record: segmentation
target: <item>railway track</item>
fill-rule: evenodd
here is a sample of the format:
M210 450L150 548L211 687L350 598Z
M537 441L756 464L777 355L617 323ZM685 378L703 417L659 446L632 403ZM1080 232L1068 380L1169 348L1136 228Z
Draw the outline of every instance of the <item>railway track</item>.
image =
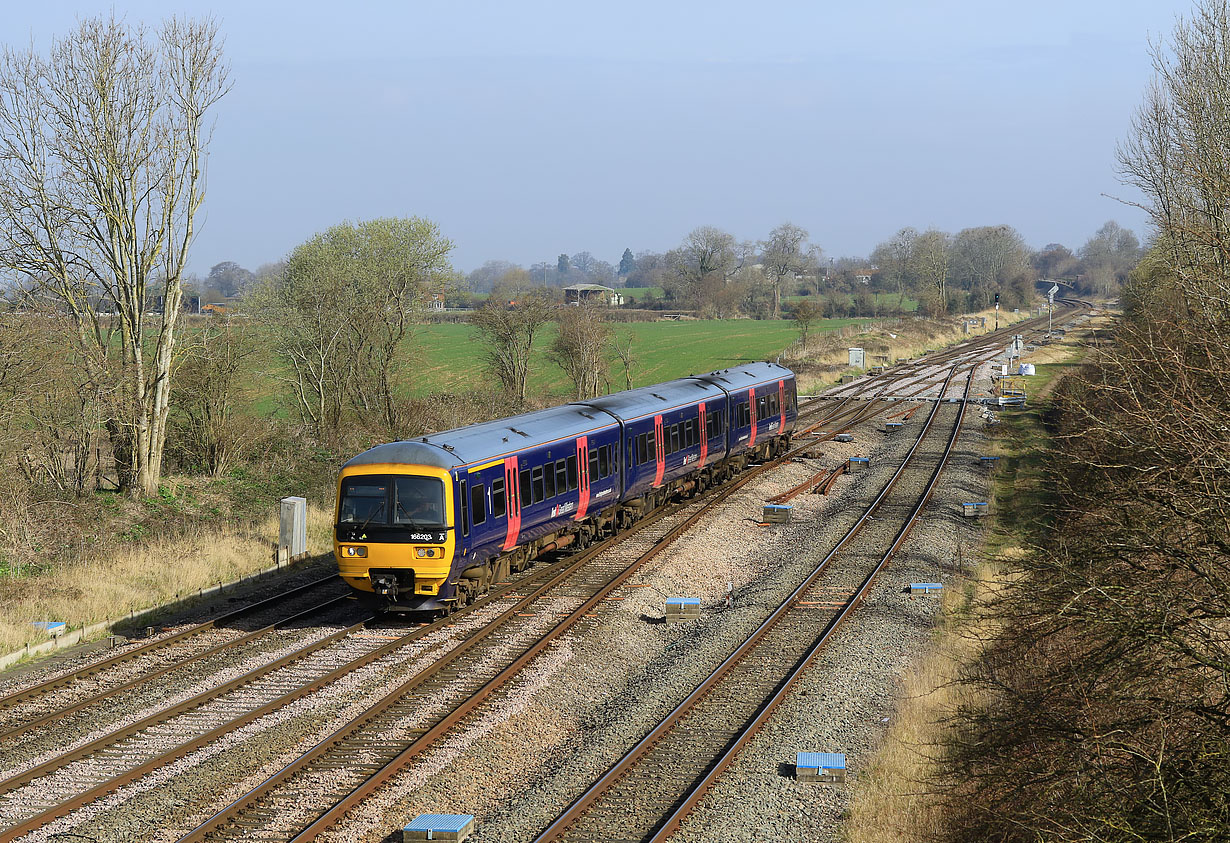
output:
M850 616L874 579L904 540L930 494L960 430L964 401L957 406L936 403L906 460L864 514L798 589L716 670L639 743L573 803L535 841L660 841L668 837L765 721L839 624ZM954 416L951 426L935 424L940 415ZM972 373L966 377L965 397L972 382Z
M431 745L432 740L426 737L450 715L445 712L435 726L410 728L396 757L388 763L372 756L372 746L363 746L361 740L347 743L346 739L322 742L338 748L332 755L322 755L318 759L305 761L282 782L278 782L268 793L246 803L234 817L226 817L220 811L210 828L195 831L183 839L200 839L224 836L227 823L235 823L232 828L241 830L244 836L258 835L253 839L263 839L256 833L263 829L272 832L269 839L309 839L324 828L395 772ZM499 593L491 595L490 601L504 601L500 609L506 615L511 609L514 616L553 617L570 616L580 610L580 615L573 623L578 623L605 598L597 597L598 602L585 609L585 605L599 592L591 593L580 585L571 586L573 593L565 595L566 587L562 579L554 583L558 591L552 596L542 589L536 589L538 602L520 606L533 611L517 611L509 604L530 598L531 583L527 582L514 587L509 586ZM54 804L47 800L39 803L40 811L0 832L0 841L15 839L27 830L38 826L57 816L62 816L78 804L83 804L138 778L141 770L162 765L174 757L182 757L192 750L189 746L194 741L183 741L174 748L172 753L150 758L144 765L129 765L129 770L122 776L91 784L86 791ZM869 418L892 404L879 401L856 400L852 397L839 397L833 400L817 400L814 416L810 411L801 413L811 427L826 437ZM336 790L344 790L349 786L349 792L341 795L331 808L320 811L315 819L305 815L295 796L294 788L284 788L282 784L295 778L318 782L324 778L337 785ZM464 687L460 669L455 669L456 675L450 680L444 667L438 676L444 687L451 687L453 698L471 700L478 697L474 710L486 698L497 692L495 687L488 687L502 672L471 694L472 687ZM404 704L390 704L383 712L374 714L370 712L360 717L364 723L351 731L357 734L365 732L369 734L380 716L390 718L384 721L407 729L405 718L397 713L398 705L402 705L401 714L407 713ZM259 710L271 710L269 706L283 705L300 692L294 691L270 699L255 709L250 708L243 714L249 723L259 717ZM573 561L574 557L544 569L535 569L534 582L544 583ZM509 662L505 661L510 672L501 680L505 682L516 676L517 671L531 660L534 654L526 653ZM461 655L446 657L446 663L458 664L467 652L473 659L473 652L478 646L469 647L469 637L455 649L465 649ZM434 734L437 738L467 715L462 709L464 705L451 710L455 716L450 724L441 726ZM6 786L9 782L0 782L0 810L18 790ZM285 828L270 829L270 817L293 816L300 818L290 822ZM233 729L233 725L219 726L206 733L217 736ZM877 378L864 386L883 391L887 385ZM817 437L790 452L787 457L797 454L822 437ZM486 598L473 605L472 610L494 606ZM132 746L109 750L109 754L126 755ZM534 606L545 605L553 600L557 608L538 611ZM346 773L347 785L343 788L339 771L356 771L353 775ZM381 645L382 653L393 652L393 641ZM563 604L570 600L578 605L566 614ZM737 482L741 485L755 475L747 474ZM935 388L934 382L928 386L919 386L919 392ZM7 816L0 814L0 825L8 821ZM422 710L414 708L412 693L410 709L418 713ZM66 764L60 766L60 778L64 778L63 771ZM327 682L318 676L318 687ZM372 655L367 664L382 656ZM722 492L734 491L732 487L725 487ZM27 779L26 785L36 784L33 780ZM692 507L699 508L699 504L693 502ZM439 625L432 625L431 629L439 629ZM590 556L588 552L577 556ZM307 824L304 829L300 820ZM326 675L335 675L336 670ZM969 364L971 369L977 364Z
M181 838L179 842L229 839L310 841L434 745L453 728L480 710L481 706L516 679L527 665L564 635L585 622L605 600L619 599L615 593L653 558L716 506L760 473L788 459L795 451L748 473L693 505L666 533L636 543L649 545L631 560L627 555L637 549L624 544L614 565L590 559L578 561L576 569L521 600L500 618L483 629L482 638L506 643L514 637L503 627L508 618L555 612L548 630L503 660L491 660L475 643L474 651L460 652L392 691L372 707ZM549 590L564 583L564 576L574 577L564 585L566 606ZM431 710L440 700L455 701ZM557 604L540 608L544 600Z
M208 688L186 700L83 743L38 764L26 765L0 782L0 839L0 843L12 840L132 782L151 771L186 755L285 705L440 628L445 620L377 646L354 637L370 623L370 618L324 636L222 684ZM516 600L516 604L485 625L452 656L445 656L427 674L411 681L416 686L432 677L451 678L459 687L479 675L455 666L450 676L447 667L475 649L479 640L508 641L506 624L514 618L533 615L523 610L544 601L578 600L596 588L572 622L588 612L631 574L635 565L601 584L603 567L593 560L629 537L624 534L497 591L453 617L479 610L497 600ZM667 538L654 538L636 564L644 564L676 536L696 522L704 511L768 468L787 459L783 458L752 470L697 502L686 505L696 512ZM681 511L677 505L641 521L632 531L639 532ZM548 638L517 662L517 668L554 639ZM541 583L524 597L517 591ZM589 585L579 572L589 569ZM515 675L515 668L502 681Z
M220 646L215 641L223 638L223 646L239 638L252 639L289 615L297 613L295 602L301 598L311 599L314 592L331 590L336 596L346 593L345 585L335 573L170 634L159 637L104 658L55 675L40 682L0 695L0 729L26 720L32 715L32 701L45 711L54 708L57 692L76 701L89 682L93 682L99 697L104 689L115 689L138 678L155 679L179 667L200 659ZM267 614L276 617L271 623L259 622ZM254 631L244 634L243 625L258 627Z

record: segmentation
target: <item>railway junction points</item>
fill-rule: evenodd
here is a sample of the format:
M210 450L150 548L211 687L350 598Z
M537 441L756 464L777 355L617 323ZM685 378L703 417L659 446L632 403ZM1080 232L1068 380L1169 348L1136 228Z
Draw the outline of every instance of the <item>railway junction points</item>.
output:
M454 616L427 625L363 616L331 577L194 632L186 625L118 649L136 656L103 664L101 652L83 659L99 669L58 684L40 685L81 666L67 661L0 677L0 840L396 840L418 815L462 815L468 840L837 840L842 814L894 714L899 678L927 647L940 600L911 592L911 584L956 584L981 535L980 518L965 516L962 504L990 498L981 399L991 398L993 366L1005 366L1011 334L1007 330L843 385L801 404L791 455L746 473L735 483L671 506L625 535L556 561L543 561ZM844 782L809 782L795 770L799 752L842 759ZM791 491L789 519L764 525L764 504ZM699 617L665 623L671 597L699 603ZM1029 343L1046 321L1012 329ZM832 474L826 494L812 493L814 477ZM833 473L861 456L863 471Z

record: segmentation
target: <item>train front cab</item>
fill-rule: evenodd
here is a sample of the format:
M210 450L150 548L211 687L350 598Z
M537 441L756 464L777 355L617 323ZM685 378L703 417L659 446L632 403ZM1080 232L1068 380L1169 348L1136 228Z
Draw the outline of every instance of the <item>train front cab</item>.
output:
M387 463L344 467L339 476L334 551L341 577L355 590L383 608L399 612L442 608L441 600L450 597L448 581L456 547L453 482L447 469L438 466Z

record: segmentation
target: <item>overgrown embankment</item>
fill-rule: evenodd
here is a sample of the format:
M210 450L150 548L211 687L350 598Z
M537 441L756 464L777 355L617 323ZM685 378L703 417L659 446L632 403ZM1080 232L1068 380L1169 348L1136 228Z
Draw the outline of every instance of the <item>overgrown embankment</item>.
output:
M1045 463L1052 448L1054 407L1049 394L1065 375L1075 370L1109 320L1099 317L1090 328L1031 352L1026 359L1036 365L1037 375L1028 378L1029 407L999 412L997 424L988 431L993 437L990 454L998 457L989 495L994 516L982 546L964 554L970 567L966 578L945 590L931 650L923 655L902 681L899 700L884 741L865 775L859 780L844 833L852 843L903 843L943 837L948 827L949 809L936 786L947 726L958 707L974 705L982 698L980 690L957 682L962 667L974 662L984 644L1000 633L1002 620L988 609L1005 586L1017 575L1013 564L1046 529L1044 514L1053 490L1045 480Z

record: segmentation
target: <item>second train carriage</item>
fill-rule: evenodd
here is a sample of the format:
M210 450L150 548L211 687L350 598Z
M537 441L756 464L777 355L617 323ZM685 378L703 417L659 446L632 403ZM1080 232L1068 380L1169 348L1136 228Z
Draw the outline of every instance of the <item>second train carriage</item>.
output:
M362 595L393 611L445 610L462 605L542 553L573 543L585 544L631 522L672 495L694 492L736 474L752 459L770 457L785 449L798 412L794 373L773 363L757 363L673 381L368 449L345 464L339 475L335 552L341 576Z

